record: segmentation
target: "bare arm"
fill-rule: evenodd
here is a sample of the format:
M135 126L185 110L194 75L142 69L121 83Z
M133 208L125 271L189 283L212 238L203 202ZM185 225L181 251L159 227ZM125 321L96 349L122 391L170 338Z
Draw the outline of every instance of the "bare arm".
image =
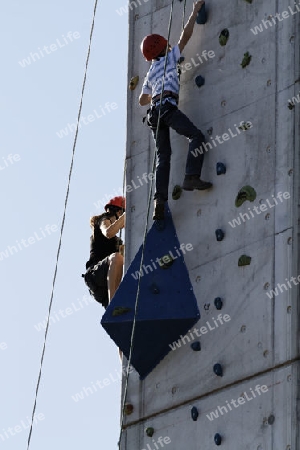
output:
M141 93L139 98L139 102L140 106L144 106L148 105L151 101L151 95L149 94L145 94Z
M179 40L178 44L180 52L182 52L184 48L190 39L193 33L194 27L196 21L197 15L200 10L205 2L201 0L194 3L193 7L193 11L188 20L188 21L185 26Z
M106 238L110 239L115 236L119 231L120 229L124 228L125 220L125 214L127 213L123 213L117 220L112 223L109 219L107 219L103 220L100 226L100 229Z

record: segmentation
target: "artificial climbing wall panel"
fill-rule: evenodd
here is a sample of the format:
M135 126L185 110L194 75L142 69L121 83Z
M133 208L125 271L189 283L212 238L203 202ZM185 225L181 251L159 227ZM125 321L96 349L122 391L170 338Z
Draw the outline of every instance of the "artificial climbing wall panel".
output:
M297 424L297 412L296 387L299 381L299 363L291 365L241 383L229 386L208 396L193 400L161 414L147 417L142 421L128 426L123 434L122 443L122 448L127 449L153 450L162 448L169 449L187 449L191 450L212 449L219 445L225 450L260 450L299 449L299 444L294 431Z
M155 448L155 436L145 438L145 426L157 428L160 436L170 436L172 449L212 447L214 434L221 430L225 437L220 444L232 449L297 449L298 430L295 419L298 393L298 366L289 364L299 358L298 335L299 331L298 286L293 282L299 274L298 253L299 157L299 103L288 104L299 93L299 31L300 16L293 1L234 0L225 4L212 0L207 4L208 20L205 25L195 25L194 33L183 54L185 60L181 68L180 108L204 132L208 144L201 178L214 182L213 190L205 192L183 192L178 200L171 199L174 186L182 184L188 143L185 139L171 131L172 157L169 192L169 203L179 241L193 246L193 250L185 253L185 259L202 318L185 338L173 344L173 349L143 382L134 371L129 378L127 401L134 406L133 414L126 417L127 432L123 440L123 449ZM136 89L128 92L127 164L126 183L137 185L144 173L151 173L154 146L151 133L142 120L147 108L137 106L143 79L150 65L141 56L139 45L144 36L151 33L167 34L171 0L144 1L140 0L129 14L129 51L128 80L138 74L140 81ZM127 192L126 247L126 269L134 257L142 241L146 219L149 181ZM189 409L196 403L202 412L212 410L234 396L232 392L241 392L264 380L272 388L258 399L211 422L201 413L196 423L191 420ZM182 28L183 1L175 0L170 44L176 44ZM256 194L238 206L237 195L245 186L253 188ZM226 29L230 33L226 45L220 45L220 35ZM216 175L217 162L226 166L226 174ZM200 89L194 81L199 74L206 80ZM190 14L193 1L186 0L186 19ZM224 234L223 240L217 241L215 231L220 228ZM247 51L250 58L245 69L241 65ZM201 351L194 351L190 345L199 341ZM204 50L214 56L200 59ZM276 423L269 425L268 418L274 415ZM222 367L222 377L216 369L215 363ZM249 265L239 266L239 261L249 261ZM275 14L289 12L284 18ZM152 224L152 206L148 229Z

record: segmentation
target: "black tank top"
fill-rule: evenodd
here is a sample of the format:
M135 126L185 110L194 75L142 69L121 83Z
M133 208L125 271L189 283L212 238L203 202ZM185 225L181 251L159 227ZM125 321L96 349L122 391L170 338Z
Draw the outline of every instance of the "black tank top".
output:
M113 253L118 252L119 247L122 243L122 240L116 236L115 236L110 239L106 238L100 229L100 225L103 219L109 219L114 216L110 214L104 213L100 218L98 223L94 229L94 236L92 235L90 239L90 257L89 261L87 261L86 265L86 269L96 264L105 258Z

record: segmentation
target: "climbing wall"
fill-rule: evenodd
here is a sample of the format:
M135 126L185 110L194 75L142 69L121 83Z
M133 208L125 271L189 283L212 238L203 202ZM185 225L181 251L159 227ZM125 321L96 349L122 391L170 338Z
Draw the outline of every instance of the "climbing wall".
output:
M183 192L179 200L172 199L173 187L182 184L187 150L187 140L172 133L172 162L169 193L169 205L179 241L194 246L184 256L201 316L196 325L163 360L143 381L135 371L130 374L126 401L134 406L125 417L121 448L125 450L152 450L163 448L183 450L210 449L220 444L225 450L289 450L300 449L298 426L299 368L297 277L300 272L298 261L299 135L299 104L288 101L299 93L299 13L293 0L233 0L227 3L211 0L206 5L208 19L205 25L195 25L194 33L183 53L185 60L182 65L180 107L202 131L211 145L205 156L202 179L214 182L213 190L205 192ZM128 83L132 77L139 76L140 81L136 89L128 91L127 168L126 270L141 246L145 224L150 178L142 175L152 172L153 142L149 129L141 122L147 108L138 107L138 98L149 64L142 57L139 46L144 36L152 33L167 34L171 0L140 0L129 12L129 48ZM170 42L174 46L178 41L182 25L183 2L175 0ZM216 163L223 163L227 172L217 176ZM205 83L199 88L194 79L201 74ZM186 17L192 12L192 0L187 0ZM215 56L200 59L203 51ZM261 26L261 31L253 32L255 26ZM269 293L277 287L279 295ZM232 221L239 217L240 224ZM150 214L149 227L153 225Z

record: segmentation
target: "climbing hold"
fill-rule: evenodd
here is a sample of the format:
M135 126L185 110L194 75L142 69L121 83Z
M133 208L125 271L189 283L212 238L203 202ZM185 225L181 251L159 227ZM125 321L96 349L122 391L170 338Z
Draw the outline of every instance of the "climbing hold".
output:
M238 262L238 266L243 266L250 265L251 263L251 257L250 257L246 255L242 255L239 259Z
M198 409L195 407L194 406L191 410L191 416L193 421L197 421L199 414Z
M256 198L256 191L251 186L245 185L247 186L242 187L239 191L235 201L235 206L238 207L239 207L247 200L251 202L253 202Z
M196 20L197 24L205 24L207 21L207 15L206 10L205 3L204 3L201 8L197 15L197 19Z
M219 42L221 46L225 46L226 45L229 38L229 30L227 29L223 29L220 34L219 37Z
M181 186L177 185L175 185L173 190L172 195L173 200L177 200L181 197L182 191L182 190Z
M125 404L124 407L124 414L127 415L131 415L133 412L134 408L132 404Z
M214 437L214 441L217 446L221 445L222 439L220 434L218 433L216 433Z
M216 299L215 297L214 304L217 310L221 310L223 306L223 302L221 298L219 297L217 297Z
M113 311L112 314L112 316L119 316L125 314L130 311L131 311L131 308L126 307L116 306Z
M205 84L205 79L200 75L199 75L195 78L195 82L196 84L199 88Z
M147 427L145 431L148 437L152 437L154 434L154 428L152 427Z
M288 106L289 109L292 110L295 108L295 104L291 101L289 101Z
M219 162L218 162L216 166L216 171L217 175L221 175L226 173L226 167L223 163Z
M269 425L273 425L275 421L275 416L274 415L270 415L268 419L268 423Z
M174 260L171 256L167 254L159 259L159 266L163 269L167 269L173 264Z
M159 288L158 287L155 283L153 283L150 288L152 293L157 294L161 293L160 292Z
M252 4L252 0L245 0L247 3Z
M244 52L244 56L241 64L242 68L244 68L249 65L252 58L252 56L248 53L250 52L246 52L245 54Z
M218 376L222 377L223 375L223 370L221 364L218 363L214 365L213 368L214 373Z
M178 64L181 64L183 61L184 63L185 57L181 56L178 61Z
M190 346L191 347L193 351L201 351L201 345L199 341L195 341L197 342L193 342Z
M252 128L252 123L251 126L249 126L249 122L245 122L243 121L238 128L243 131L247 131L248 129Z
M132 77L129 84L129 88L130 90L134 90L136 87L139 81L139 76L134 76L136 77Z
M222 229L217 229L215 232L216 237L217 241L222 241L224 239L225 235Z

